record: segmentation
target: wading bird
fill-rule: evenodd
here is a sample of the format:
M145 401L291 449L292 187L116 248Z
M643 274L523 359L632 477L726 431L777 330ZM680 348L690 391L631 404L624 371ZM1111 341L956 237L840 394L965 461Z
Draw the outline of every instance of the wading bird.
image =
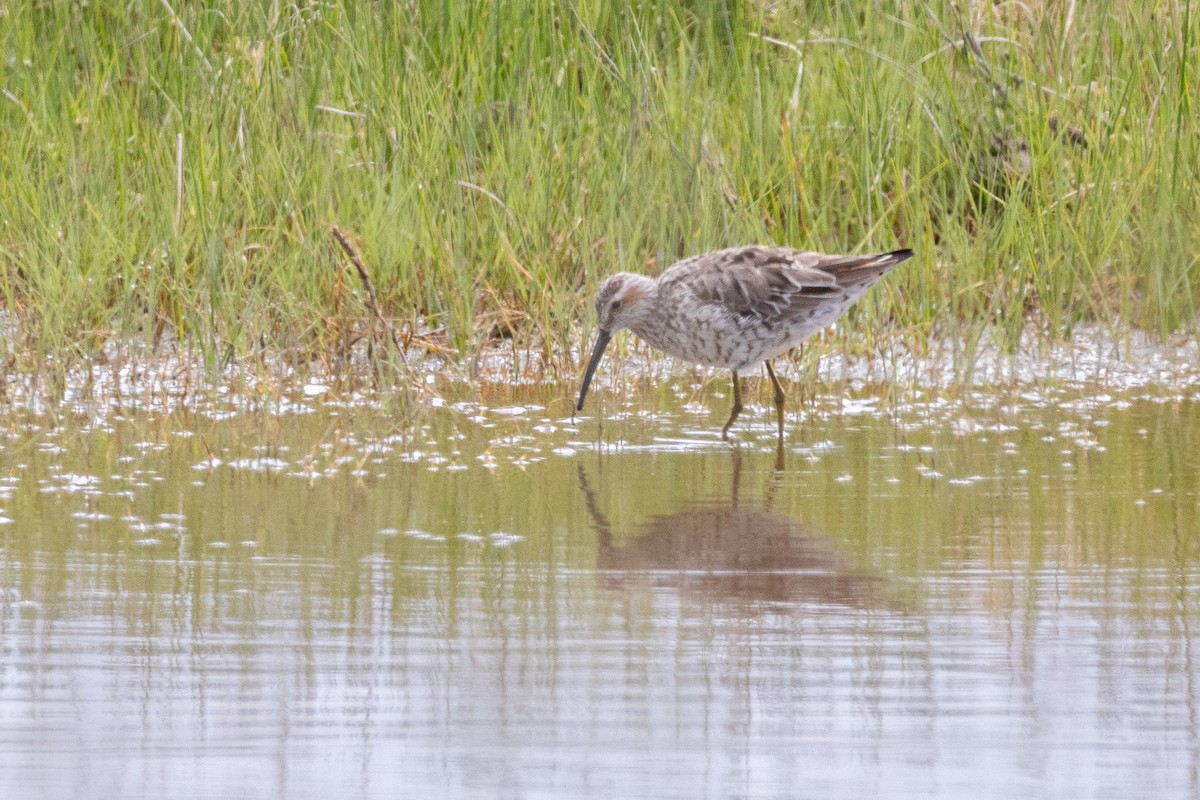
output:
M669 355L700 364L732 370L734 395L732 411L722 431L723 439L743 408L739 373L762 361L773 384L780 439L783 435L785 394L770 361L831 324L884 275L913 254L909 249L864 256L829 255L777 246L747 246L720 250L687 258L669 267L657 278L622 272L605 279L595 300L599 331L583 380L576 409L581 411L592 377L613 334L626 327L645 342Z

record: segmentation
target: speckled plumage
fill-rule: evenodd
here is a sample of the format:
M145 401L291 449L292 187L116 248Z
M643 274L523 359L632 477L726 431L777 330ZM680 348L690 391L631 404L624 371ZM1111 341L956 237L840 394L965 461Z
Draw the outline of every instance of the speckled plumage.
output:
M776 246L749 246L731 248L694 256L673 264L656 279L629 273L618 273L605 280L597 294L596 307L600 332L579 397L578 408L582 406L592 374L611 335L625 327L652 346L678 358L734 371L735 408L723 432L725 436L741 408L738 372L764 361L774 385L781 437L783 426L783 393L769 361L829 325L889 271L912 255L911 249L864 256L836 256Z

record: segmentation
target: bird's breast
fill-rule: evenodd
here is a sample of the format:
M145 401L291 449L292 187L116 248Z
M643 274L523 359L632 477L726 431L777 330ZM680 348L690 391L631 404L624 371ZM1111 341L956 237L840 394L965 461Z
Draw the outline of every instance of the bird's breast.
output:
M851 296L832 302L793 307L784 315L749 314L735 313L723 305L680 302L659 304L658 313L646 315L632 329L635 334L653 347L679 359L710 366L741 371L787 352L806 338L833 323L856 298Z
M774 323L754 318L745 318L734 314L706 313L701 309L652 319L631 329L638 337L653 347L679 359L703 365L740 371L785 352L816 329L786 321Z

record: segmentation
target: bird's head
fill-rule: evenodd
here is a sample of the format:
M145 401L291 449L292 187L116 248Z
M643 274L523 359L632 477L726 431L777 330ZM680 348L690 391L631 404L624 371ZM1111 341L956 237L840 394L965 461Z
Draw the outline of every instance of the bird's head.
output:
M635 325L646 310L644 302L654 288L654 280L648 277L629 273L616 273L602 283L595 300L598 326L598 333L583 381L576 410L582 410L585 397L594 373L613 334L621 329Z
M655 286L653 280L644 276L627 273L617 273L606 279L601 285L597 293L595 303L598 326L601 331L607 331L610 335L623 328L630 327L638 318L643 310L641 304Z

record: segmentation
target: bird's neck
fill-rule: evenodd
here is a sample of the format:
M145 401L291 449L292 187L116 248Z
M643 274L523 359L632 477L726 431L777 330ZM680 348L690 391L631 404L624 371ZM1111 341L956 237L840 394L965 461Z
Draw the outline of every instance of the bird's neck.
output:
M640 275L633 275L634 284L628 294L635 294L637 299L632 308L633 311L627 325L635 334L641 336L647 325L652 325L657 315L656 309L658 301L658 287L654 279Z

